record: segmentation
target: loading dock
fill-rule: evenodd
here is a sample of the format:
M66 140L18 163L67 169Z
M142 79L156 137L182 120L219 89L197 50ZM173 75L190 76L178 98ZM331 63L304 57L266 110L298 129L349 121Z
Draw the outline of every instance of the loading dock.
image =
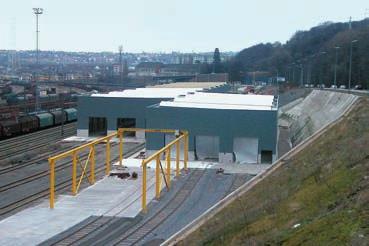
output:
M217 136L196 136L195 139L195 147L196 159L205 161L206 160L213 160L217 161L219 158L219 137Z
M235 162L242 164L253 163L258 163L258 148L259 142L257 138L234 138L233 145L233 150L235 157Z
M104 117L89 117L89 133L88 131L89 136L93 137L98 136L103 136L107 135L107 119Z
M136 119L134 118L118 118L117 121L117 129L122 128L136 128ZM126 132L125 131L124 136L134 137L136 136L136 132Z
M272 151L268 150L262 150L261 153L261 163L264 164L271 164L273 161L273 155Z

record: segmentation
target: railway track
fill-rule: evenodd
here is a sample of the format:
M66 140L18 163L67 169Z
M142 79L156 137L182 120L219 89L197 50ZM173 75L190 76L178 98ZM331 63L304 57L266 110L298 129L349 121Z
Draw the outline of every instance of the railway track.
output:
M165 204L156 214L138 224L124 233L119 237L108 244L112 245L133 245L137 243L143 239L152 231L179 208L195 187L207 169L195 169L191 171L191 176L187 179L185 183L172 199Z
M41 178L49 175L49 170L47 169L42 171L20 179L16 180L15 180L4 185L0 186L0 193L5 191L33 181L39 178ZM55 165L55 170L56 172L71 167L71 162L67 160L62 162L58 162L56 166ZM82 162L86 160L88 155L88 153L84 153L80 158ZM101 153L105 150L103 149L95 151L97 155ZM117 146L116 145L116 144L112 144L111 147ZM12 171L7 171L6 174L10 172ZM2 174L1 175L0 173L0 179Z
M147 235L178 209L196 186L203 175L206 169L195 169L190 172L190 176L186 180L181 189L168 201L159 208L157 212L142 220L130 225L127 230L127 224L123 223L119 223L119 219L114 216L100 216L90 221L85 225L72 233L53 243L50 245L77 245L86 244L85 240L91 235L101 232L103 230L108 230L103 237L94 238L87 243L87 245L131 245L136 243L143 239ZM109 230L109 225L116 225L113 230ZM125 208L122 208L116 215L120 213Z
M93 219L73 233L57 241L52 243L51 245L72 245L77 244L82 241L89 235L93 233L95 233L104 229L109 225L119 220L114 217L108 216L103 216L103 215ZM136 202L142 197L138 197L132 201L122 208L117 212L116 211L116 215L123 211L135 202ZM134 192L139 192L142 188L138 187L137 188ZM151 181L155 177L151 177L148 181ZM154 186L154 184L152 184L148 187L150 188ZM114 209L113 207L112 209L107 212L105 213L107 213Z
M23 198L16 201L10 203L0 208L0 217L4 217L28 205L32 202L36 201L42 198L48 197L49 193L49 186L39 191L31 194ZM72 178L67 179L56 183L55 189L57 193L58 192L69 190L71 186ZM10 189L35 180L45 176L44 172L41 177L37 176L30 177L33 179L26 182L19 181L22 183L16 184L18 183L11 184L12 188L6 187L2 187L5 191ZM143 148L145 144L141 144L124 153L127 155L132 155ZM104 176L105 168L104 164L101 165L96 167L95 172L96 176L100 175ZM117 161L118 157L111 160L113 161ZM48 175L48 171L46 171L46 176ZM79 174L77 178L81 178Z
M24 141L25 139L29 138L38 137L44 135L52 134L57 131L59 131L61 130L61 126L55 126L57 127L53 127L42 130L37 131L33 132L23 135L17 136L12 138L6 139L0 141L0 149L1 151L3 147L1 146L5 146L14 145L15 143L19 143ZM73 123L68 123L64 125L64 130L70 128L70 127L75 128L77 123L75 122L71 122Z
M63 146L57 149L58 150L48 152L43 154L38 155L38 157L34 159L28 160L30 161L20 163L5 167L0 169L0 176L4 174L6 174L22 168L37 164L41 162L46 160L49 156L56 155L60 153L62 153L71 148L73 148L73 146Z
M27 152L49 145L51 140L58 141L70 136L74 135L76 132L76 127L75 123L70 123L74 125L67 125L64 130L64 134L62 137L57 129L53 128L47 129L47 132L36 132L30 134L36 134L31 136L27 135L23 136L19 139L10 139L14 141L7 143L0 142L0 161L9 158L9 156L13 156Z

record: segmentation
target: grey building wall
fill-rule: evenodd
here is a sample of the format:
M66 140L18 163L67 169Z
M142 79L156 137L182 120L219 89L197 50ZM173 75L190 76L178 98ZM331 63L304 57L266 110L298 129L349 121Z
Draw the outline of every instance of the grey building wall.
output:
M159 102L164 100L168 100L171 98L124 98L104 97L100 97L82 96L78 98L78 115L77 130L88 130L89 126L89 117L106 117L108 130L112 131L117 129L117 118L136 118L136 127L141 128L145 128L145 122L146 116L145 114L147 106L159 103Z
M261 153L261 150L268 150L273 152L273 156L276 156L277 130L277 111L237 110L211 109L191 108L169 107L160 107L156 104L147 108L147 117L146 128L153 128L185 129L190 132L189 143L189 151L194 151L195 145L195 136L199 135L206 136L219 136L220 140L219 152L233 153L233 139L237 137L254 138L259 138L258 152ZM164 146L164 134L146 134L146 149L151 150L157 150Z

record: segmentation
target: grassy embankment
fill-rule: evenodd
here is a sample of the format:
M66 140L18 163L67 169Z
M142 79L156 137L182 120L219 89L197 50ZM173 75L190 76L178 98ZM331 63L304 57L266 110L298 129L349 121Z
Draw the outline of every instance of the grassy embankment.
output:
M346 118L317 139L314 143L308 146L248 192L229 205L179 244L188 245L292 245L366 245L369 241L369 99L360 99L360 101Z

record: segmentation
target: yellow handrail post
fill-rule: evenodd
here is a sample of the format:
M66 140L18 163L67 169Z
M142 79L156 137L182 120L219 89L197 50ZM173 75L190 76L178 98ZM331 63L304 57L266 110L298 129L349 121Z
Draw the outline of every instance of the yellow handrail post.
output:
M108 138L106 142L106 167L105 174L108 175L109 175L110 171L110 138Z
M170 170L171 166L170 168L171 161L170 150L170 146L167 150L166 154L167 164L167 184L169 189L170 187L171 182L170 180L171 168Z
M50 196L49 205L52 210L54 208L54 204L55 186L55 160L49 160L50 172Z
M123 131L119 131L119 162L120 166L122 166L123 156L123 132L125 131L121 130Z
M184 140L184 169L187 171L188 154L188 150L189 148L188 146L189 142L188 137L188 133L186 133Z
M160 197L161 180L160 171L160 155L157 155L156 158L156 168L155 172L156 180L156 199L159 199Z
M90 175L91 183L94 184L95 182L95 145L92 145L91 147L90 166Z
M73 158L72 175L72 191L73 195L76 195L76 191L77 177L77 152L74 152L73 154Z
M146 170L147 172L146 164L143 160L142 163L142 209L145 214L147 212L146 203Z
M176 144L176 175L178 178L179 174L179 168L180 152L180 141L177 141Z
M105 171L107 175L110 173L111 165L111 140L114 138L119 137L119 157L120 165L123 166L123 158L124 132L135 131L139 131L177 134L179 130L167 129L151 129L129 128L119 128L117 132L112 133L106 136L72 149L65 152L49 158L50 178L50 197L49 204L50 208L54 208L55 198L55 162L61 159L72 157L72 194L77 194L84 177L87 178L90 184L95 184L96 145L100 143L106 142L106 167ZM179 176L180 170L181 141L184 140L184 167L187 171L189 137L188 132L184 129L175 139L159 150L154 154L142 160L142 208L144 212L147 212L147 208L146 204L147 200L147 164L152 161L156 160L156 168L155 177L156 180L155 195L158 200L161 194L160 194L163 176L166 182L167 187L170 188L171 180L171 148L176 147L176 176ZM84 150L90 150L86 161L83 166L80 162L78 154ZM160 157L165 154L166 164L166 169L162 166ZM81 165L82 172L78 180L77 165ZM88 176L88 166L90 170L90 172Z

